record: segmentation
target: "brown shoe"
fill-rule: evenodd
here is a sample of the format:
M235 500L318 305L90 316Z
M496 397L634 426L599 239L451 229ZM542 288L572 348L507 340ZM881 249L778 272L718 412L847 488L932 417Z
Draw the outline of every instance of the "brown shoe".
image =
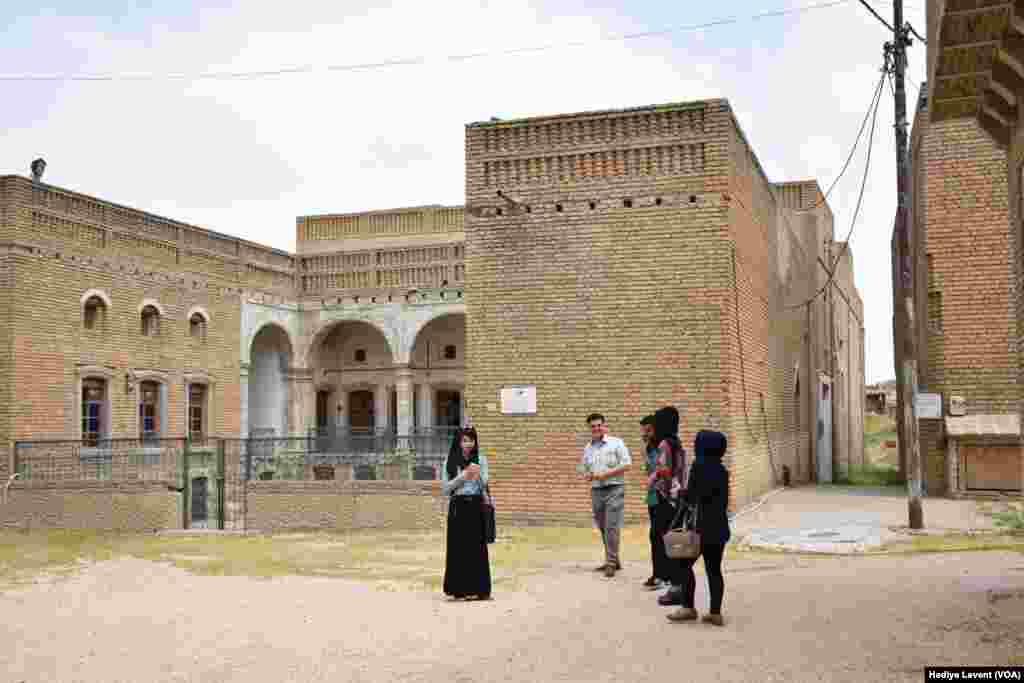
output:
M701 621L705 623L709 623L718 626L724 626L724 619L721 614L707 614L702 617Z
M610 564L605 566L604 570L604 574L607 578L611 578L615 576L616 570L615 566Z
M681 608L667 615L667 617L670 621L677 622L694 621L698 619L698 612L693 608L689 608L681 607Z
M609 565L606 563L603 564L594 568L593 571L598 572L604 572Z

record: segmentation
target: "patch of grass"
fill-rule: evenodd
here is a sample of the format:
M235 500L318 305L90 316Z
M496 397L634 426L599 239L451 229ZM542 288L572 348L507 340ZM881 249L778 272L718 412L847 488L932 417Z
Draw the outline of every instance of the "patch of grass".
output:
M869 464L867 465L851 465L848 472L835 478L838 485L860 486L899 486L904 483L896 466L881 464Z
M1010 550L1024 553L1024 536L1010 535L985 535L973 536L958 534L938 536L922 535L913 537L908 541L899 541L883 546L882 552L895 554L904 553L927 553Z
M64 530L0 531L0 585L17 585L43 574L68 574L91 562L127 557L167 563L201 575L234 575L261 578L290 575L344 578L375 582L382 591L402 586L436 591L444 571L445 541L443 531L407 532L371 530L344 532L319 532L248 536L125 534ZM594 528L538 527L500 527L497 542L490 546L491 565L496 584L513 584L521 578L567 563L599 563L603 553L600 537ZM629 526L623 530L622 551L625 558L647 558L649 551L646 526Z
M1024 530L1024 505L1019 504L1015 504L1005 511L995 512L991 515L996 526L1014 530Z

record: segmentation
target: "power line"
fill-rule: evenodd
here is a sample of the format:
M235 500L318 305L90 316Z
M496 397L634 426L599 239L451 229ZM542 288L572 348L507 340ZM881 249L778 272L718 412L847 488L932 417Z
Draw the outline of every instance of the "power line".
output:
M501 50L431 58L423 56L405 59L395 59L371 63L328 65L322 68L328 72L364 71L405 66L421 66L433 61L452 62L463 62L475 59L524 55L564 48L573 48L609 42L652 38L757 20L797 14L849 4L853 0L832 0L781 10L768 11L745 17L735 17L696 24L671 27L665 29L625 34L612 34L590 40L566 42ZM182 73L133 74L129 73L32 75L0 74L0 81L146 81L169 80L241 80L290 75L315 73L318 69L312 65L259 71Z
M927 45L927 40L918 33L913 27L910 23L906 23L906 28L924 44Z
M824 205L827 201L830 195L848 168L858 147L865 128L869 119L876 106L875 102L878 97L877 92L873 93L871 101L863 119L855 141L847 158L841 170L828 189L823 195L821 200L809 207L797 211L794 213L804 213L812 211Z
M895 31L891 25L883 18L877 12L866 0L859 0L859 2L873 14L890 32L895 33Z
M827 281L812 297L798 305L783 307L783 310L793 310L809 305L825 292L831 284L838 269L839 263L846 251L853 234L862 203L870 166L875 128L882 90L889 70L887 60L876 88L875 103L868 143L868 148L863 177L858 199L847 236L842 248L832 264Z

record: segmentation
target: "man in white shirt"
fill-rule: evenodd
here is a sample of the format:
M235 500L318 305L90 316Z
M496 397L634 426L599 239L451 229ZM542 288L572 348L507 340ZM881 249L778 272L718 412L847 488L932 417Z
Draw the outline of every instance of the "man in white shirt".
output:
M580 468L585 479L591 482L592 506L595 524L600 531L605 548L606 562L595 570L604 572L605 576L611 578L621 567L619 553L621 530L624 520L625 488L624 474L631 465L629 450L621 439L608 435L608 428L604 416L593 412L587 419L591 432L591 440L584 450Z

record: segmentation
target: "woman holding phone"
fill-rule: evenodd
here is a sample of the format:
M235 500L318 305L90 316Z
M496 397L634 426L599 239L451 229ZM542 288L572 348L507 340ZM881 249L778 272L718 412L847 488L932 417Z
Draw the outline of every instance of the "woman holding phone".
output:
M491 581L488 550L484 530L483 494L488 482L487 459L480 454L476 430L470 427L457 432L450 449L443 476L442 493L450 497L447 524L446 547L446 561L443 588L445 594L457 599L472 597L483 600L491 599Z

